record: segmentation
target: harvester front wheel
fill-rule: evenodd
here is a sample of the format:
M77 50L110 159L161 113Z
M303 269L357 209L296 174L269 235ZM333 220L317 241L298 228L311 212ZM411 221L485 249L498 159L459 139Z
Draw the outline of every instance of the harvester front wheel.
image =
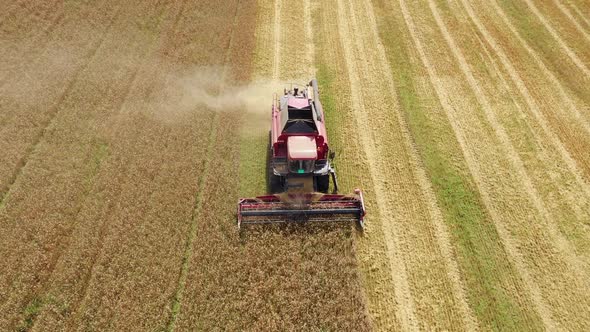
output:
M282 177L274 174L273 168L269 158L267 170L267 180L268 190L270 194L275 194L280 193L284 191L284 181Z
M269 140L267 152L267 181L268 193L273 194L282 193L284 190L284 181L282 177L275 175L273 170L272 163L271 159L273 154L271 146L272 146L271 138L272 133L269 130Z
M269 186L269 190L271 194L275 194L283 192L283 182L282 178L271 173L269 176L268 184Z
M328 173L327 175L319 176L316 177L316 190L319 192L324 193L328 193L329 189L329 186L330 178Z

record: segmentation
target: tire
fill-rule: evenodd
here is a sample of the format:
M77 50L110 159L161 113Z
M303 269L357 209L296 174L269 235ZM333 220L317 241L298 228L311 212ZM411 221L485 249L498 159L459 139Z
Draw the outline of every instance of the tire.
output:
M315 177L316 183L316 190L319 192L324 193L328 193L329 189L329 187L330 177L329 174L321 176L317 176Z
M282 177L272 174L272 170L271 169L271 174L269 177L268 186L269 184L269 192L272 194L282 193L284 191Z
M269 152L269 158L267 158L267 165L268 163L267 172L267 183L268 191L270 194L274 194L281 193L284 191L283 178L280 176L275 175L273 171L270 156L271 152Z

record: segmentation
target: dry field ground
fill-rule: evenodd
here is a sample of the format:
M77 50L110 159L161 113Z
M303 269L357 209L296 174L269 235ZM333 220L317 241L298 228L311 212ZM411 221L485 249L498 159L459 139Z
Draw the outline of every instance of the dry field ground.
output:
M583 0L298 0L150 1L2 0L0 9L0 331L326 330L330 331L481 330L590 330L590 2ZM344 193L358 186L365 191L369 214L365 234L356 233L351 225L320 225L254 228L238 235L234 213L237 197L263 194L271 96L287 82L303 82L312 77L319 78L331 143L338 153L336 166Z

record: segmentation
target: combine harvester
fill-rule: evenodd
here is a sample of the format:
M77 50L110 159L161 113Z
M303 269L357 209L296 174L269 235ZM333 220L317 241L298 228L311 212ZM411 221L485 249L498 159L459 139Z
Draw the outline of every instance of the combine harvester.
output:
M323 110L319 97L317 81L313 79L307 86L292 86L290 90L285 89L284 94L280 99L275 96L272 108L272 124L270 136L270 144L268 172L268 183L270 194L253 198L240 198L238 204L237 219L238 229L244 224L259 224L322 221L356 221L358 226L362 230L364 226L365 209L362 192L356 188L353 195L339 195L337 179L332 163L335 154L329 150ZM333 192L328 194L331 177L333 184Z

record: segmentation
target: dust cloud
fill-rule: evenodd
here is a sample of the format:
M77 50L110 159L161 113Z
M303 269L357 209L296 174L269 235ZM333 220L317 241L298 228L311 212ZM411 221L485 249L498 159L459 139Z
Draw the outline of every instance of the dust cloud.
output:
M260 78L247 83L237 83L225 78L224 68L220 66L208 66L206 67L184 68L170 71L163 77L158 78L160 82L148 101L155 117L162 121L175 123L184 121L197 114L205 111L226 112L241 112L245 115L242 119L242 134L249 136L267 136L269 132L271 109L275 95L280 96L283 92L285 87L289 88L295 83L303 86L310 78L306 78L296 81L281 81L270 78Z
M224 71L222 67L200 67L189 70L185 70L181 73L168 74L160 91L151 97L151 103L155 103L154 115L164 121L177 122L202 111L229 112L246 112L245 126L256 131L263 130L268 131L272 104L275 93L281 93L287 83L266 79L262 79L244 84L233 83L224 78Z
M35 108L41 105L51 105L59 98L59 94L64 91L68 78L74 75L79 65L76 57L74 53L54 46L48 46L32 63L24 61L10 63L6 62L11 59L0 59L0 110L2 113L14 110L20 108Z

